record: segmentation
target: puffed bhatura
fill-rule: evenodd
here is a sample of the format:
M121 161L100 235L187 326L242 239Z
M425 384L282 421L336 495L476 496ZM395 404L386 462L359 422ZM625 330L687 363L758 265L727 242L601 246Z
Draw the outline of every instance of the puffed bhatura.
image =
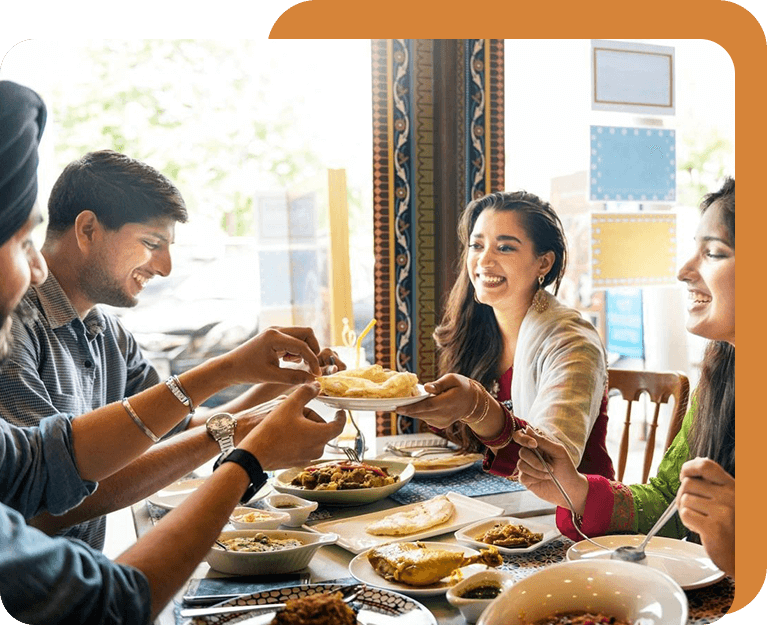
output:
M357 369L341 371L329 376L323 376L316 378L321 386L321 394L333 397L368 398L397 398L412 397L418 395L418 378L416 374L408 372L397 372L385 369L379 365Z
M333 593L319 593L305 596L300 598L288 600L284 609L277 613L270 625L354 625L358 622L354 612L343 600L340 592Z

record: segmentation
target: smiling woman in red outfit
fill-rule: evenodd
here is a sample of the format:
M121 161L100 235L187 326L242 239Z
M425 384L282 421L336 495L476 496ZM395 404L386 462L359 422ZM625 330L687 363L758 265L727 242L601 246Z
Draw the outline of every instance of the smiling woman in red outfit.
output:
M606 355L597 331L576 310L566 307L545 289L551 284L556 295L566 268L567 246L561 222L551 206L534 195L522 191L491 194L470 203L461 216L458 234L463 247L461 271L448 300L445 315L434 336L440 351L440 378L424 387L435 396L397 411L419 418L469 449L486 449L485 470L507 476L514 474L520 446L512 440L512 433L530 423L564 445L574 464L582 470L612 478L615 472L605 446L607 424Z

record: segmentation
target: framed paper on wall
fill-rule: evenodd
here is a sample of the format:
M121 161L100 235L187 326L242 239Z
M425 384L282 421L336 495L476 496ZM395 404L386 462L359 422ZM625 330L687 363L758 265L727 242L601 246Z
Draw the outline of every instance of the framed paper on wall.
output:
M592 288L597 289L620 287L644 287L676 284L676 214L669 212L633 212L629 213L607 212L596 212L591 214L591 260Z
M592 40L591 45L592 99L592 109L597 110L659 115L675 115L674 47L601 40Z

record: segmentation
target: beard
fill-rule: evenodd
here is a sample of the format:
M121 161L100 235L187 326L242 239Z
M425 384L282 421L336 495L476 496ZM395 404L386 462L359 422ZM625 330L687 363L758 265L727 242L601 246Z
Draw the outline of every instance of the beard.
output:
M138 299L126 291L125 287L116 280L104 270L106 264L99 259L88 273L80 277L80 288L90 301L99 304L103 304L115 307L126 308L135 307L138 303Z

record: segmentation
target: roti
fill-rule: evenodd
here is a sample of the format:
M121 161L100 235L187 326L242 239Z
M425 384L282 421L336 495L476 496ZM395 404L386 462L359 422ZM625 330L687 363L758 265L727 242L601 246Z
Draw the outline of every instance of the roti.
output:
M410 509L392 514L370 524L366 528L367 532L374 535L393 536L401 536L416 533L446 522L453 516L454 506L444 494L420 503Z

